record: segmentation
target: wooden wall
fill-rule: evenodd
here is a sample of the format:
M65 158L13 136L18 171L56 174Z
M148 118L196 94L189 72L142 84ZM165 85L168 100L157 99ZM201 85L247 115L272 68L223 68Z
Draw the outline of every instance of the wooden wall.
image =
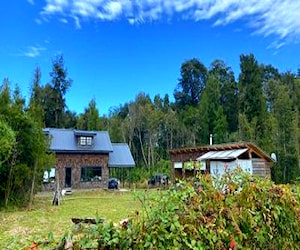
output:
M271 178L270 163L265 161L264 159L258 158L252 158L253 174L254 175L259 176L265 178L265 177L270 178Z

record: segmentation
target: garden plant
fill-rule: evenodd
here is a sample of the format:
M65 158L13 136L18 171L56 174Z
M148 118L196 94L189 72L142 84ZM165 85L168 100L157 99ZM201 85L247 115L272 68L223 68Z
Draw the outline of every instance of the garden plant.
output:
M159 190L155 192L143 191L136 196L142 205L142 209L133 213L130 217L120 223L114 223L109 221L97 223L93 225L87 224L79 224L69 233L63 237L58 248L64 249L67 244L72 245L73 249L300 249L300 219L299 190L298 186L278 185L267 179L256 178L245 173L238 169L232 172L227 171L225 175L214 180L208 175L198 175L194 178L178 182L168 190Z

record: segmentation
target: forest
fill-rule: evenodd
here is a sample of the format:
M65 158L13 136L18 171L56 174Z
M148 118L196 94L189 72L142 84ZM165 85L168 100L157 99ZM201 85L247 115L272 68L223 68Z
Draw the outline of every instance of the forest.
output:
M71 89L73 80L69 77L63 54L52 59L52 68L49 74L49 82L41 83L41 71L39 67L35 68L32 78L30 97L28 101L23 97L19 88L12 89L9 78L3 80L0 91L0 206L11 204L31 205L34 194L41 183L43 172L54 164L53 157L48 150L48 142L41 129L46 127L69 128L88 130L108 130L112 142L128 142L137 166L137 172L149 171L156 166L162 165L169 166L168 149L205 145L209 144L209 135L212 134L214 143L221 143L241 141L253 142L269 154L274 153L277 159L272 168L272 180L278 183L287 183L299 181L300 171L300 84L300 69L296 72L280 72L276 67L259 63L253 54L240 56L240 72L236 80L233 70L222 60L215 60L207 67L198 58L192 58L181 63L178 82L174 83L173 99L167 94L162 95L158 93L152 100L147 93L137 93L135 99L111 109L108 115L100 115L95 99L90 100L83 113L79 114L67 108L65 95Z

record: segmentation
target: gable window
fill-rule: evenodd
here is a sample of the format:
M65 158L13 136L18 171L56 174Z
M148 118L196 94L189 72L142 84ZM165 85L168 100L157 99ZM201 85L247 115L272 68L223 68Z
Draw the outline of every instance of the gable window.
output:
M82 146L92 146L92 137L88 136L80 136L79 139L79 145Z
M85 166L81 167L81 179L80 177L81 182L97 181L101 181L102 175L102 168L99 166Z

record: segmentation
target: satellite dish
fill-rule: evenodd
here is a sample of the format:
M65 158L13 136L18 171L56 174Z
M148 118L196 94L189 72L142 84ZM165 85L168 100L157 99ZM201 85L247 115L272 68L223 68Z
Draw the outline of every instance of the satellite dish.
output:
M275 161L273 162L277 162L277 157L275 153L271 153L271 158Z

